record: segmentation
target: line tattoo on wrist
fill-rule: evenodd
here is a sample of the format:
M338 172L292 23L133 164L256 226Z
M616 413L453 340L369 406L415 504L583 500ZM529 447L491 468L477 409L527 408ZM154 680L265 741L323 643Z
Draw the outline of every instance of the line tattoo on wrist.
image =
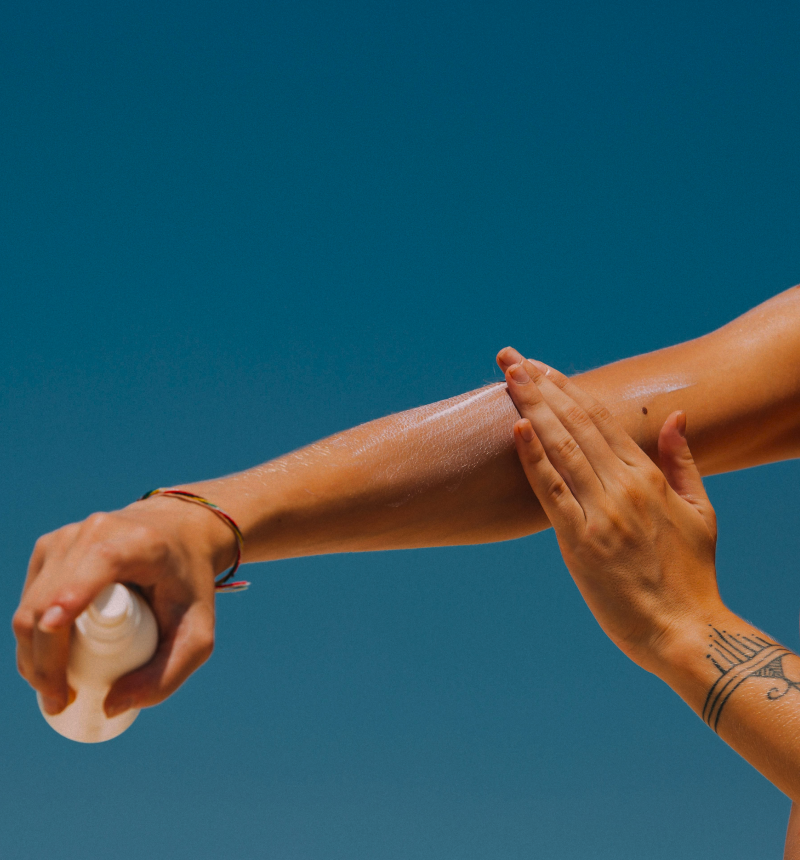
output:
M701 717L716 732L722 710L735 690L751 677L769 678L775 682L765 695L768 700L780 699L793 689L800 692L800 681L791 680L784 672L783 657L794 654L789 649L756 635L733 634L710 626L713 632L709 633L709 652L706 657L720 673L707 695Z

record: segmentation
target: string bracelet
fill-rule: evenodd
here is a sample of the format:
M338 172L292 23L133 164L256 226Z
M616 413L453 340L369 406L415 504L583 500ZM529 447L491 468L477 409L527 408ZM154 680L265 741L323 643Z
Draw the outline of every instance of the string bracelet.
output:
M231 516L212 502L198 495L182 490L166 488L157 488L142 496L139 501L158 495L171 496L199 505L208 509L224 522L233 532L236 540L237 550L237 557L232 567L215 581L215 591L229 593L246 590L252 583L245 581L230 581L240 566L243 550L244 540L241 530Z

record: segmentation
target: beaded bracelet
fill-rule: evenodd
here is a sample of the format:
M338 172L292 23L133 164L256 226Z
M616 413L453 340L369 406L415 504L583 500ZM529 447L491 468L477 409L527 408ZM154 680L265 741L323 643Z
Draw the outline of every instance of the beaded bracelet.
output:
M232 530L236 539L237 549L237 557L232 567L223 575L215 581L215 591L228 593L246 590L250 586L250 582L244 581L229 581L239 568L242 556L244 541L242 533L238 526L231 516L216 505L203 497L186 491L166 488L157 488L143 495L138 501L141 501L156 495L172 496L204 507L208 509L226 523Z

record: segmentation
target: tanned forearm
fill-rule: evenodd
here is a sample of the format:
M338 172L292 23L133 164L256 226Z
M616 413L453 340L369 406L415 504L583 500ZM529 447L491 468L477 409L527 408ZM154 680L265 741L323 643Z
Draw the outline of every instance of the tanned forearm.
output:
M501 384L356 427L238 475L190 486L233 511L245 528L248 561L324 553L472 543L509 539L538 531L549 525L525 479L513 448L511 430L517 415ZM689 438L703 474L713 474L798 456L800 440L800 288L792 288L717 331L686 343L608 365L575 377L581 386L608 404L641 447L655 459L657 431L670 411L683 408L688 414Z
M800 801L800 657L736 615L726 611L711 619L685 629L667 653L658 673L703 719L725 741L795 802Z
M186 486L229 510L244 528L247 562L313 554L475 543L502 540L528 535L549 525L523 474L513 446L512 429L517 413L502 383L421 408L383 418L336 435L240 474ZM800 287L793 287L711 334L682 344L618 362L576 376L578 384L610 407L636 442L655 460L658 432L668 414L679 408L687 412L689 440L703 474L709 475L800 456Z

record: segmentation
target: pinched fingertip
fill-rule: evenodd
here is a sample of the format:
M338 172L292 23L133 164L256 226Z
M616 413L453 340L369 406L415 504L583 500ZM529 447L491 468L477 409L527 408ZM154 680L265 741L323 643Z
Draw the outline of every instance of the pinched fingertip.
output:
M511 365L520 363L523 361L523 357L521 353L510 345L500 350L496 357L496 361L500 368L504 373Z

